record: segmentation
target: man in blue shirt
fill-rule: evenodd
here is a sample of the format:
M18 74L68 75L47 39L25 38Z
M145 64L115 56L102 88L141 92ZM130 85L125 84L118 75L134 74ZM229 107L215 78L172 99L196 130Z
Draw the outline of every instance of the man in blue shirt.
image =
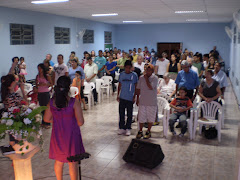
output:
M105 69L106 73L107 76L111 76L112 78L112 82L113 94L113 96L116 89L115 84L116 83L115 78L115 71L117 64L117 62L113 61L113 57L111 54L108 58L108 60L105 65Z
M46 60L48 60L50 64L50 66L54 67L52 66L54 66L54 62L50 59L52 59L52 55L51 54L47 54L46 56Z
M128 60L127 60L124 65L125 71L120 74L119 79L119 84L118 89L117 100L119 103L119 117L120 115L119 124L119 130L118 135L125 134L128 136L131 135L131 128L133 109L133 104L135 101L135 91L138 79L137 74L131 71L132 67L132 62ZM125 109L127 109L127 122L125 122Z
M84 82L85 76L84 71L82 67L78 65L77 59L74 58L72 61L72 67L69 68L69 76L72 82L75 77L75 75L76 71L80 71L81 73L81 80L83 80Z
M103 58L103 54L102 50L99 50L99 56L95 58L94 63L96 63L98 67L98 77L101 78L102 77L104 73L104 67L105 69L106 60L104 56Z
M212 78L219 82L220 87L222 94L221 98L224 99L224 95L225 89L228 85L228 83L226 73L221 70L221 65L220 63L216 63L214 67L214 76Z
M178 92L178 89L181 87L185 87L187 90L187 94L186 96L190 98L192 102L193 102L196 97L196 96L198 93L199 86L200 84L199 79L197 73L190 69L190 65L187 60L183 60L181 64L182 68L182 69L178 74L175 82L176 84L176 92ZM194 90L195 89L196 89L195 93L193 96Z

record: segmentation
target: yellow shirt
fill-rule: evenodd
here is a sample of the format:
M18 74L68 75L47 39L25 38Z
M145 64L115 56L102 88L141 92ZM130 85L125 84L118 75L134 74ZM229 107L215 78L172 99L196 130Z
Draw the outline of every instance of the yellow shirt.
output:
M137 62L137 58L138 56L136 53L135 57L133 54L132 58L133 56L133 63Z

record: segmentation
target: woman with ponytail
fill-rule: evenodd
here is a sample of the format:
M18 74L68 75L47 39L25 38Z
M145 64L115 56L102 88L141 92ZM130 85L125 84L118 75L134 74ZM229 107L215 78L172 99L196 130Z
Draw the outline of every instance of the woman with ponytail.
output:
M76 180L78 175L78 170L77 168L78 162L68 162L67 157L79 155L86 152L83 146L79 125L80 126L84 125L84 120L81 106L79 101L69 97L69 92L71 84L71 79L67 76L62 76L57 80L57 84L55 87L55 93L53 97L48 105L48 109L45 112L44 117L44 121L47 122L52 123L52 132L51 136L49 154L49 158L55 160L54 170L55 170L56 177L58 180L62 179L63 173L63 167L64 163L69 163L69 173L72 180Z
M38 72L39 72L37 76L36 77L36 86L38 89L38 97L39 105L42 106L47 106L48 102L49 104L50 96L50 92L49 87L51 87L53 86L52 83L50 76L49 76L46 68L43 63L42 63L38 65ZM42 126L47 129L50 128L50 123L45 123L47 122L42 121ZM44 111L43 114L44 116Z

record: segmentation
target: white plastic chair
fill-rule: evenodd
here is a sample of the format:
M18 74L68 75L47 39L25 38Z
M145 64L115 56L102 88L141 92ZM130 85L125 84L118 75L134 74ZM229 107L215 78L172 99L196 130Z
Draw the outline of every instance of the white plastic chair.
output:
M133 105L133 119L134 117L137 121L138 111L138 106L136 105L136 101Z
M165 98L161 97L157 97L158 105L158 119L161 120L162 120L163 128L163 134L166 138L167 136L168 127L166 123L169 115L170 113L170 109L168 101Z
M204 101L200 103L195 111L194 125L193 134L193 138L195 138L196 128L197 130L197 126L199 123L199 134L201 134L203 125L215 126L218 131L218 140L220 143L221 139L221 134L222 116L222 106L218 103L214 101L208 103ZM199 118L201 113L202 110L203 117L207 120L205 120ZM218 112L218 119L216 120L215 118L217 114Z
M84 82L84 96L88 98L88 105L90 109L91 105L91 104L95 103L92 101L94 101L92 92L95 87L95 84L93 82L87 83L89 82Z
M196 108L201 101L201 97L198 95L197 95L193 102L193 107Z
M119 80L120 73L116 71L115 72L115 79L118 80Z
M24 93L26 94L31 91L33 90L33 88L32 84L28 83L24 83ZM23 97L22 90L21 92L20 86L16 92L17 93L22 97Z
M27 91L27 93L33 90L33 88L32 84L28 83L24 83L24 89L26 93Z
M226 104L225 105L225 100L221 98L220 97L220 101L222 102L222 127L223 129L225 124L224 120L225 122L225 117L223 116L225 116L224 112Z
M70 87L69 96L75 98L79 93L79 89L76 87Z
M2 103L0 103L0 109L3 109L4 108L4 104Z
M169 102L171 102L173 99L169 96L165 94L161 94L163 93L159 94L158 93L157 97L161 97L165 99Z
M109 97L110 92L110 88L112 84L113 78L110 76L103 76L101 79L104 81L101 87L101 89L106 89L107 97Z
M104 82L104 80L102 79L96 79L96 90L98 94L98 99L100 103L101 101L103 96L102 93L101 87Z

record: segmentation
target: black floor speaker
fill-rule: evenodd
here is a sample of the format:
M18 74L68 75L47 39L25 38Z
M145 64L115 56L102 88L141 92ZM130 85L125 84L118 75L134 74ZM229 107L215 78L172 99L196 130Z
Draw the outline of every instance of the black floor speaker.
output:
M163 160L165 156L164 155L163 153L160 145L135 139L132 139L132 141L127 150L124 156L123 155L123 160L127 162L142 166L147 168L152 169L159 165Z

